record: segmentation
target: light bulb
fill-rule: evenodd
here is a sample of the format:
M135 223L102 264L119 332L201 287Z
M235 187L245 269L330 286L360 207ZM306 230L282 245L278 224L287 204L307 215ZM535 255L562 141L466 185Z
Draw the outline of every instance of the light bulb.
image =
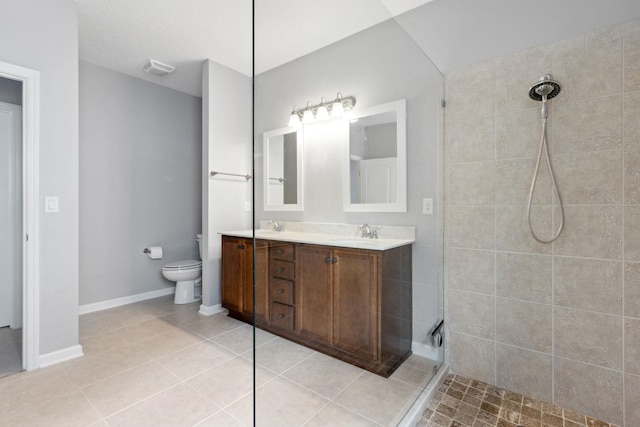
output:
M332 111L331 115L334 117L340 117L344 115L344 108L342 103L340 100L336 100L333 104L332 107Z
M316 115L316 119L320 120L324 120L329 118L329 114L326 106L324 105L320 105L317 110Z
M288 124L291 128L300 124L300 119L298 115L294 110L291 114Z
M303 114L302 122L304 123L308 123L313 122L314 119L312 111L310 109L306 109Z

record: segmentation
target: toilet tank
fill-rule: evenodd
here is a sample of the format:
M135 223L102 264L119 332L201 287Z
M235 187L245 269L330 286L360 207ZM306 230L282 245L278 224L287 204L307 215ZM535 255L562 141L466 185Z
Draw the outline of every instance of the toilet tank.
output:
M202 234L197 234L198 247L199 251L200 259L202 259L202 252L203 254L202 247Z

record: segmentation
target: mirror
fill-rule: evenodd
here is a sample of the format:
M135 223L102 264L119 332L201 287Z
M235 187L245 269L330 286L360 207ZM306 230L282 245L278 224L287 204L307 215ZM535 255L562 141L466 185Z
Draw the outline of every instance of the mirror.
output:
M351 115L349 122L349 140L343 156L343 211L348 212L406 212L407 208L406 133L406 100L401 100L360 111Z
M303 197L302 190L303 186L302 173L303 135L302 128L288 127L271 131L265 132L263 138L264 177L263 175L264 205L264 211L303 211Z

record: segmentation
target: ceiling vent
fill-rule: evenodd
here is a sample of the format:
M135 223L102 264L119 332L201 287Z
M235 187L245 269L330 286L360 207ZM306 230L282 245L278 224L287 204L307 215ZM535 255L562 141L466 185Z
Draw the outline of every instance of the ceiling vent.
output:
M175 71L175 67L160 62L152 59L150 59L148 63L142 68L146 73L161 77L166 76Z

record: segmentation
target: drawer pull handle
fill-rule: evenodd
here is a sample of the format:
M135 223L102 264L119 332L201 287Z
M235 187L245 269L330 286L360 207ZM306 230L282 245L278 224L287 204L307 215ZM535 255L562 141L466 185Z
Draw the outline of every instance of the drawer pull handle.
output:
M284 289L281 288L277 290L278 294L282 294L284 293Z
M278 319L282 319L286 316L282 313L278 314Z

